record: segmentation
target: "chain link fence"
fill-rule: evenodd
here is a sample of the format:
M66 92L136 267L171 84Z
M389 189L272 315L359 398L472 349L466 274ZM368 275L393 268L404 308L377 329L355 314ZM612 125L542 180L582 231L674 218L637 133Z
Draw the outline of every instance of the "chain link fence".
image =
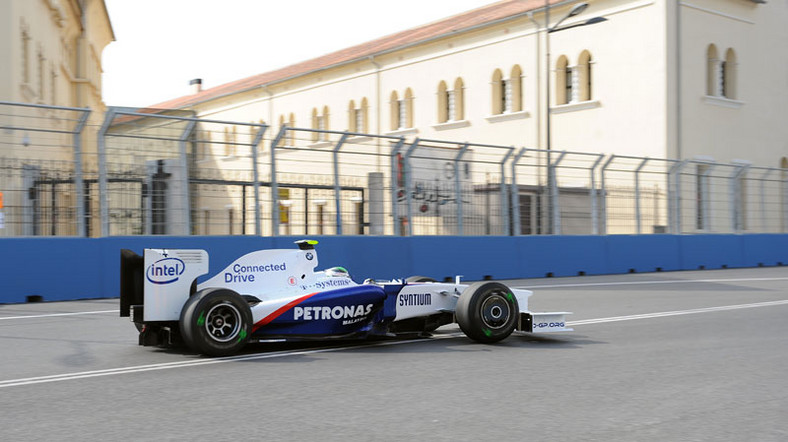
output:
M100 123L89 123L87 109L0 102L0 236L225 235L529 235L552 234L573 235L683 233L771 233L788 231L788 170L756 166L743 161L727 164L704 158L678 160L539 149L290 127L271 128L262 121L224 121L199 118L191 111L111 108Z

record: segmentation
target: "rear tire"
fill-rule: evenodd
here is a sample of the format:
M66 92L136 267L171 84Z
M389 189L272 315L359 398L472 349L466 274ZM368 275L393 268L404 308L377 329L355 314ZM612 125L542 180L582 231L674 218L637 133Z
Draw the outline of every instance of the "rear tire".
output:
M519 307L516 299L510 289L501 283L493 282L477 282L468 287L461 295L456 306L455 315L458 323L463 332L470 338L478 342L487 343L494 343L506 338L514 331L517 325L519 313Z
M245 346L251 333L252 321L252 315L248 303L239 295L231 290L219 288L212 288L199 291L189 298L181 312L180 323L181 334L186 345L196 351L211 356L225 356L235 354Z

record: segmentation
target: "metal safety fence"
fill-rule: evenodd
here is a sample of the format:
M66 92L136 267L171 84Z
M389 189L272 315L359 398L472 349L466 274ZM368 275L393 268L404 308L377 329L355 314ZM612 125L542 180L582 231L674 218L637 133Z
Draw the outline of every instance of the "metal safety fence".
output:
M111 108L105 115L94 115L87 109L0 102L0 236L225 235L572 235L686 233L751 233L788 231L788 171L741 162L721 163L705 157L680 160L553 150L291 127L272 128L261 121L229 121L200 118L191 111Z

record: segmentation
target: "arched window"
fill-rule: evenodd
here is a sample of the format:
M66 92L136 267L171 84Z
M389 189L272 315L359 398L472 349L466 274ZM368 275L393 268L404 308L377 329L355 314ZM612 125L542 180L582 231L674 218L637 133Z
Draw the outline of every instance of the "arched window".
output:
M319 120L320 125L319 129L325 131L330 130L329 119L329 110L328 106L323 106L322 120ZM321 132L321 137L319 138L323 141L328 141L328 133L324 132Z
M363 133L367 131L367 126L366 117L368 104L366 98L363 98L358 106L356 106L355 101L351 100L349 104L348 116L349 118L349 131Z
M320 120L320 116L319 116L317 108L313 108L311 117L312 119L312 129L317 130L319 130L319 128L322 123ZM314 141L318 141L319 139L319 133L317 132L312 132L312 140Z
M295 135L294 131L290 130L287 134L288 144L290 146L294 146L294 139ZM292 128L295 127L295 118L294 113L290 113L289 118L288 127Z
M566 56L562 55L558 59L556 63L556 79L555 83L556 99L556 105L568 104L572 97L571 78L571 69L568 65L568 60Z
M280 144L284 146L291 146L292 144L289 137L289 132L291 132L292 131L287 131L280 141ZM287 122L285 118L285 115L280 115L279 122L279 126L281 131L281 128L287 125Z
M350 100L348 107L348 130L351 132L355 132L358 130L357 125L357 118L356 120L357 109L354 100Z
M357 112L356 124L358 132L365 133L369 132L368 125L368 101L365 96L361 101L360 105Z
M455 81L454 85L453 94L453 113L450 113L449 118L451 120L455 120L459 121L464 119L464 83L462 79L458 77ZM449 106L449 109L452 109L452 106Z
M405 121L407 128L412 128L414 123L413 106L413 94L411 89L407 88L405 92L404 101L405 99L405 117L400 119Z
M447 122L449 119L449 92L445 81L441 81L438 86L438 93L437 91L438 99L438 122L441 123Z
M391 130L396 130L400 128L400 102L398 94L396 91L392 91L390 98L390 126Z
M579 101L588 101L592 99L592 86L591 82L592 78L592 58L589 51L585 50L580 55L577 68L578 81L577 81L579 89L578 97Z
M716 47L714 44L710 44L707 49L706 59L707 63L706 94L709 96L719 96L720 92L718 84L720 76L718 52Z
M509 81L511 86L511 105L510 107L512 112L518 112L522 110L522 71L519 65L514 65L512 69Z
M736 71L737 64L735 51L730 47L726 52L725 60L723 61L723 65L721 66L722 76L721 92L723 96L730 99L734 99L737 97L736 84L737 84L736 77L737 72Z
M492 115L502 114L505 110L505 95L504 91L506 87L504 82L502 73L500 69L496 69L493 73L491 85L492 85Z

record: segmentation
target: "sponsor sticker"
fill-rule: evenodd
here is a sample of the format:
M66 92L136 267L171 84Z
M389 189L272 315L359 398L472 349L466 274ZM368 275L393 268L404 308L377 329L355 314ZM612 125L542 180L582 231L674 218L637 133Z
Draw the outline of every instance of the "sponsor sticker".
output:
M184 273L185 269L185 263L180 259L171 257L167 257L159 260L149 266L146 270L146 277L151 283L158 284L169 284L178 281L180 275Z

